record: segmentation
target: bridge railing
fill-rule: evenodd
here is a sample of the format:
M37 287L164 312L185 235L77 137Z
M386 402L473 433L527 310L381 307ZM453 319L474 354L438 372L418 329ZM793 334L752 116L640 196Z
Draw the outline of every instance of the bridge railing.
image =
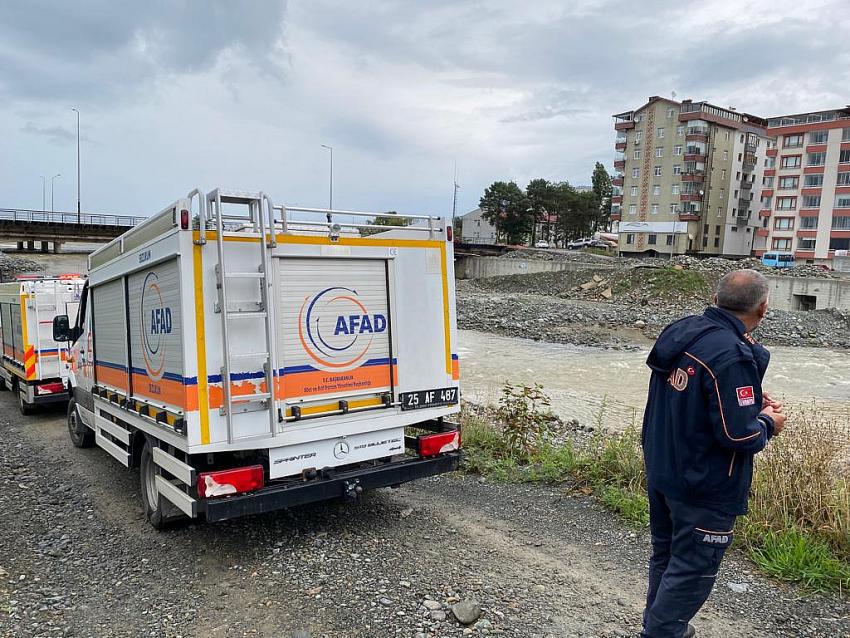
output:
M75 212L49 211L40 211L36 210L0 208L0 221L32 222L47 223L92 225L126 227L132 227L144 221L147 217L126 216L105 214L83 213L79 215Z

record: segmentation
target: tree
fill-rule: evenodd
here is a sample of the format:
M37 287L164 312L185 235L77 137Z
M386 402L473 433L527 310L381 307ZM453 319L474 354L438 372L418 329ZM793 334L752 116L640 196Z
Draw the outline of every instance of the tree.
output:
M556 228L556 236L559 241L565 242L592 234L595 225L599 217L599 205L596 194L592 191L579 192L567 182L562 182L554 185L554 211L557 215Z
M529 202L524 192L519 188L515 182L508 182L496 181L488 187L480 199L479 206L482 211L482 217L496 228L497 234L511 244L523 243L526 239L533 226L533 211L529 210Z
M399 217L396 211L387 211L385 214L377 216L375 218L368 221L369 224L374 225L392 227L405 227L411 224L411 219L404 217ZM361 229L361 233L363 236L367 236L382 232L384 231L376 229Z
M592 175L592 185L593 191L598 200L600 208L600 221L607 223L610 218L611 208L611 199L613 191L611 177L602 163L596 162L595 168Z
M531 243L534 244L536 240L536 231L537 225L541 220L546 219L546 235L545 239L549 241L549 225L548 218L551 208L553 197L553 186L548 180L542 179L535 179L530 181L526 189L526 195L531 212L532 218L532 230Z

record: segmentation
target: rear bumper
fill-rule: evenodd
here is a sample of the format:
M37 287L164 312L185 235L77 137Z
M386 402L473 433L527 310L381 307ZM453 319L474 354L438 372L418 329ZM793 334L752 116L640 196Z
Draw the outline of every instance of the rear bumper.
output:
M33 403L37 405L44 405L62 403L67 403L70 398L70 393L66 392L61 393L57 393L41 395L35 394L33 397Z
M372 466L335 473L329 477L300 482L294 482L278 485L273 484L259 491L247 494L207 500L200 503L208 521L213 522L248 515L264 513L314 502L342 497L360 491L395 485L456 470L462 454L458 451L427 459L413 458L377 466Z

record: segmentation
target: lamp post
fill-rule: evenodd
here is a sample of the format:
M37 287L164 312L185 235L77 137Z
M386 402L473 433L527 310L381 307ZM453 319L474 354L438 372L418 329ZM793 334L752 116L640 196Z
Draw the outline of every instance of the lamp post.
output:
M50 178L52 179L51 180L51 212L54 212L54 180L59 177L61 177L61 174L57 174Z
M77 126L77 223L79 224L81 220L80 186L80 113L78 109L72 107L72 111L76 112Z
M42 189L42 212L46 212L46 177L42 175L41 177L42 181L43 188Z
M333 210L333 147L323 144L321 146L326 149L330 150L330 166L329 189L329 209Z

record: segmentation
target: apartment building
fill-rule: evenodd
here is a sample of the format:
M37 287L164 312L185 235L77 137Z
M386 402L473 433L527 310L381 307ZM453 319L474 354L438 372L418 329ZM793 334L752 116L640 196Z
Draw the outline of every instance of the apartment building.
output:
M745 256L751 254L757 231L762 227L758 214L758 193L762 183L767 142L767 120L703 102L675 101L653 95L641 108L613 115L616 132L612 206L612 220L617 221L620 253L638 255L691 254L721 256Z
M762 222L754 248L755 255L761 255L768 250L794 254L799 262L829 264L837 251L850 250L850 106L844 108L769 118L767 132L774 139L765 156L759 214Z

